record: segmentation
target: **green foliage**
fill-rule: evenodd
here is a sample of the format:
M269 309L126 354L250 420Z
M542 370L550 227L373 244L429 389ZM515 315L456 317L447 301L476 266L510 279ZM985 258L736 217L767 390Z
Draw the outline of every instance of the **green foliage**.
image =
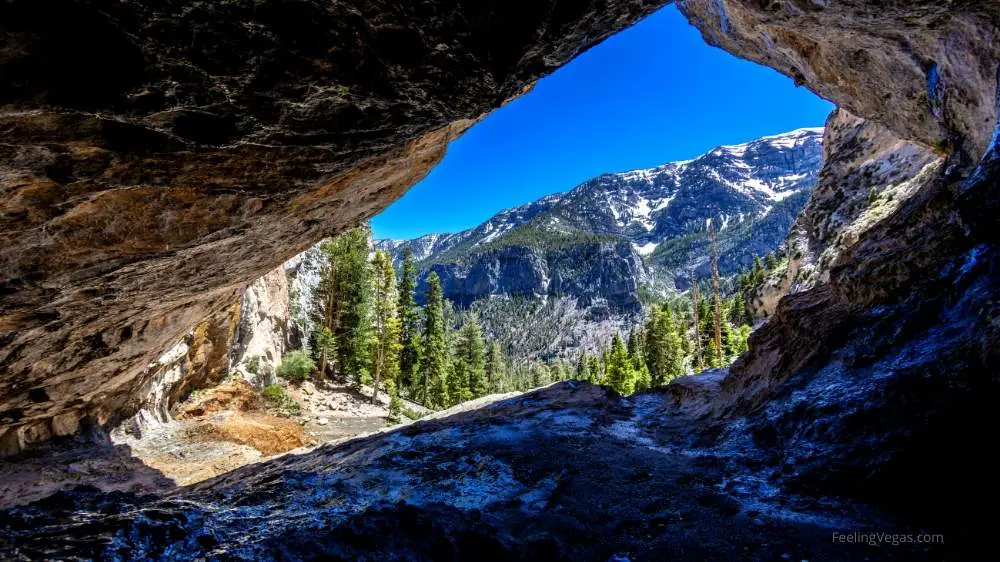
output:
M637 375L628 356L625 346L620 336L616 335L613 341L611 349L608 355L607 366L606 383L615 391L624 396L630 395L635 391Z
M447 378L450 370L443 310L443 298L439 278L433 271L428 278L428 286L424 311L425 320L423 338L423 351L419 368L420 380L419 396L430 408L443 408L450 404L447 385Z
M684 353L682 341L673 317L673 312L669 306L664 306L652 310L645 329L645 360L644 365L650 374L650 387L661 386L684 374Z
M332 331L336 342L336 367L339 374L347 376L356 383L362 383L368 376L372 338L371 313L373 285L371 279L372 272L368 260L368 228L357 227L323 242L320 247L326 262L321 272L320 280L315 293L316 330L327 328Z
M455 405L470 399L471 395L468 384L469 379L463 362L454 360L449 363L449 369L447 375L447 395L448 399L447 406Z
M399 395L398 389L393 379L387 379L385 383L386 392L389 394L388 416L390 420L399 421L403 408L403 402Z
M399 388L408 390L410 396L414 394L421 349L419 331L420 317L415 303L416 275L411 248L407 247L404 254L401 277L398 290L397 316L400 321L400 335Z
M486 371L486 349L481 329L474 315L468 315L459 334L453 359L458 376L464 379L465 383L464 387L468 392L469 398L478 398L487 394L488 390Z
M406 417L411 420L415 421L421 419L426 414L419 413L405 406L403 406L401 410L402 415Z
M391 259L385 251L376 251L373 260L373 284L374 336L370 360L373 383L373 400L377 399L380 385L385 382L388 391L390 381L394 389L399 372L401 344L400 340L401 326L400 320L397 316L397 305L396 278Z
M532 380L531 384L532 388L536 388L550 384L551 380L551 374L549 368L545 365L537 362L532 369Z
M269 407L280 411L281 414L286 416L297 415L301 412L301 406L284 392L280 385L276 384L265 386L260 393Z
M277 370L278 376L294 382L301 382L306 380L311 373L315 370L316 366L313 360L307 351L303 350L294 350L282 356L282 361Z
M500 346L498 342L493 342L490 346L487 355L485 368L488 387L491 393L503 392L505 387L504 383L507 376L507 365Z
M588 371L588 382L595 384L603 383L604 377L601 367L601 363L597 356L592 355L587 357Z
M335 336L329 327L323 326L315 332L314 342L315 344L315 349L319 362L318 372L321 374L325 373L327 367L337 356L336 349L337 351Z
M254 356L246 361L244 365L248 373L255 375L260 375L260 356Z

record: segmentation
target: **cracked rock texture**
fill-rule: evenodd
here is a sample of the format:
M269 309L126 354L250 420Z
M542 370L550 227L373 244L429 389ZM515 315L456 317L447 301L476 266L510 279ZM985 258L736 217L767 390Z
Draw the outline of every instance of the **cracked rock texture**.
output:
M33 0L17 0L0 4L0 302L0 442L5 453L53 434L56 417L70 410L85 425L107 425L133 412L146 383L140 373L195 325L237 301L245 286L323 237L374 215L430 170L452 140L475 120L590 46L663 4L658 0L494 2L464 1L386 3L366 1L81 1L61 3L59 10Z

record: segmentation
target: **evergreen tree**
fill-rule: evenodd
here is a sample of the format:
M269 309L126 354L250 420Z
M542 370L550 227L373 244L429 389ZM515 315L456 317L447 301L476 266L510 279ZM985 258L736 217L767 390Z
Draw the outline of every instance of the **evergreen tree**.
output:
M709 341L709 348L708 365L712 368L719 368L724 366L722 351L716 344L714 338Z
M494 393L503 392L506 387L505 382L507 375L506 363L499 342L493 342L489 348L486 359L486 375L490 391Z
M398 294L398 305L397 316L401 323L400 336L401 349L400 353L399 384L400 389L405 388L413 395L417 377L416 372L420 359L420 340L419 336L420 326L420 317L415 303L416 277L412 251L408 246L404 252L404 256Z
M486 395L488 391L486 373L486 350L481 329L475 317L470 315L466 319L460 332L453 361L459 376L464 378L463 392L466 392L469 398L476 398ZM452 400L458 400L453 395Z
M722 303L717 249L715 231L710 221L709 224L710 245L711 255L712 283L712 294L714 329L714 343L717 349L721 351L723 343L722 336Z
M536 388L547 385L551 382L551 375L549 369L546 365L539 363L533 364L532 373L531 388Z
M419 368L420 382L419 396L429 408L444 408L449 404L447 384L447 376L449 371L447 341L443 312L443 298L439 278L433 271L428 277L428 286L424 311L424 332L422 338L423 346Z
M700 348L702 351L701 362L702 368L710 368L712 365L712 360L711 343L714 342L713 332L714 328L714 321L711 312L711 307L708 298L703 298L699 307L699 316L701 320L698 339Z
M759 256L754 256L754 260L752 272L752 277L751 281L753 285L759 285L763 281L764 277L765 270L764 265L762 261Z
M471 395L469 388L469 377L467 365L464 361L454 356L449 364L449 369L447 377L448 406L461 403L470 399Z
M692 344L688 332L689 332L686 315L679 306L675 308L676 329L681 343L681 354L682 358L692 353Z
M396 277L390 256L385 251L376 251L373 260L373 289L374 329L375 335L372 356L373 394L372 399L376 403L381 381L392 381L393 385L398 376L400 364L400 351L402 347L400 339L401 325L397 313L398 295L396 289Z
M701 299L697 281L694 277L694 271L691 272L693 282L691 290L693 325L693 337L692 341L693 353L693 368L695 373L700 372L703 368L703 355L701 337Z
M629 359L626 348L620 336L616 335L612 343L611 349L608 355L606 377L608 385L617 392L622 395L629 395L633 393L635 389L636 380L635 372Z
M778 260L774 252L767 253L765 264L767 271L774 271L778 266Z
M646 341L645 354L646 360L643 365L650 379L647 387L654 387L661 386L682 375L684 354L680 336L677 331L672 310L667 304L653 309L646 326Z
M627 346L627 352L634 369L638 369L640 365L645 362L643 355L643 338L641 333L633 329L629 334Z
M326 374L329 364L337 358L336 340L331 329L327 326L323 326L314 332L315 336L314 341L314 345L319 361L319 365L318 372L322 375Z
M650 371L645 363L642 363L635 371L635 392L641 392L652 388L652 383Z
M356 227L342 234L326 240L320 246L326 262L321 270L320 281L315 292L316 304L316 330L320 332L325 328L330 330L336 343L336 361L330 361L320 357L325 371L334 363L340 374L348 377L357 384L367 380L370 357L371 331L371 269L368 260L368 228ZM322 339L319 334L314 334L312 340L318 342Z
M591 379L590 370L589 372L590 366L588 358L588 354L584 349L580 354L575 373L575 379L582 381L588 381Z
M601 371L601 363L596 355L591 355L587 357L588 371L588 382L595 384L601 384L603 380L603 375Z

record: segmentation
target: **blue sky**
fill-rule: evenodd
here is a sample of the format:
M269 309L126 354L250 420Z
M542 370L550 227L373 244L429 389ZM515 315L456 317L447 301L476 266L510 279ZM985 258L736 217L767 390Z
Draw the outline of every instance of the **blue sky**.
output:
M495 111L451 145L446 156L431 174L371 221L376 238L411 238L430 233L454 232L480 224L501 209L519 205L551 193L565 191L601 173L652 167L671 161L691 158L722 144L733 144L802 127L822 126L833 105L772 70L736 58L719 49L708 46L673 6L669 6L600 44L551 75L539 81L532 92Z

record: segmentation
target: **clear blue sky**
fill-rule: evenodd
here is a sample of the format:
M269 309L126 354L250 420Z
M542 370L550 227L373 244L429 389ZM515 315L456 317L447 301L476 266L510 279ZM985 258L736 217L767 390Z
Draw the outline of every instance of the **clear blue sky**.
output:
M590 50L555 73L539 81L532 92L494 112L451 145L445 158L428 176L372 221L376 238L411 238L430 233L454 232L477 225L502 209L519 205L551 193L565 191L601 173L652 167L671 161L691 158L721 144L731 144L802 127L822 126L833 106L775 71L736 58L719 49L708 46L673 6L669 6Z

